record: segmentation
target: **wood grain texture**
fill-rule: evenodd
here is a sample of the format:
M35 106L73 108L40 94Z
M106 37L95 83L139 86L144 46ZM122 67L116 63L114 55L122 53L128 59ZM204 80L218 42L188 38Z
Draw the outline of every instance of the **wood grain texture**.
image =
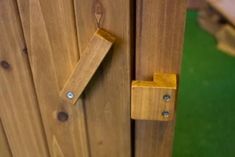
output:
M176 83L176 75L174 74L155 74L154 77L155 75L154 81L132 81L131 102L131 117L132 119L141 120L149 120L168 121L173 120L175 113L175 102L177 86ZM165 112L165 117L164 115Z
M0 54L0 101L1 99L0 108L0 113L1 121L8 139L12 154L15 157L50 157L47 149L47 144L41 120L32 80L31 72L29 66L24 41L22 30L18 13L16 2L13 0L5 0L0 2Z
M206 4L206 0L188 0L188 8L191 9L196 9L197 10L203 8Z
M9 145L5 132L5 131L2 125L1 118L0 120L0 156L3 157L12 157L12 155Z
M137 0L136 46L136 80L151 80L153 72L160 73L174 73L179 74L181 61L184 30L185 16L187 3L186 0ZM172 145L175 122L163 122L141 121L136 121L135 148L135 157L170 157L172 153Z
M18 0L18 4L24 32L28 49L31 67L35 85L44 126L45 126L49 149L52 157L87 157L89 156L84 114L83 111L83 104L81 100L79 100L76 106L72 106L61 100L59 93L68 77L78 60L79 56L76 34L76 31L74 15L73 1L71 0L64 1L44 0Z
M67 102L73 104L75 104L94 74L98 68L102 61L109 51L115 40L115 37L109 33L104 30L100 29L98 29L93 36L89 42L80 59L76 65L74 69L61 92L61 97ZM72 93L72 98L68 98L69 91L71 95Z
M92 36L97 27L103 28L117 37L117 39L113 47L101 65L85 91L84 96L85 109L87 118L88 135L91 154L92 157L130 157L131 146L130 137L130 55L130 0L117 0L113 1L107 0L75 0L75 4L78 34L79 47L81 51L84 50L89 40Z

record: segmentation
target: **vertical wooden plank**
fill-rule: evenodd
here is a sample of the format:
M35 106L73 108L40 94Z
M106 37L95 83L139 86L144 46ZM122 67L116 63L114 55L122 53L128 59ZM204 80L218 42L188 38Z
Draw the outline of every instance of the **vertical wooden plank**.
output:
M80 100L76 106L70 105L60 99L59 92L63 87L70 73L77 62L78 58L78 50L74 15L73 0L60 0L56 1L52 0L18 0L18 3L27 45L29 53L30 63L32 71L42 117L46 132L50 152L53 157L88 157L88 148L85 124L82 101Z
M115 157L130 157L131 152L130 143L130 0L117 0L113 1L107 0L75 0L75 8L77 23L78 35L78 39L80 50L84 50L89 40L97 27L103 28L116 36L117 38L112 50L105 59L101 66L99 68L95 76L92 81L88 86L84 94L85 109L87 118L88 135L91 154L92 157L106 157L110 156Z
M179 74L181 61L184 30L186 6L187 5L186 0L137 0L137 13L136 36L136 80L151 80L153 73L174 73ZM135 150L136 157L170 157L172 153L172 145L175 122L140 121L136 121Z
M33 85L31 73L30 69L28 65L28 60L25 48L24 40L21 26L18 13L16 2L13 0L5 0L0 2L0 54L0 101L1 99L0 108L0 114L2 123L6 132L13 156L18 157L49 157L44 131L41 120L36 97Z
M1 118L0 120L0 156L3 157L12 157L11 151L9 146L8 142L4 129L2 125Z

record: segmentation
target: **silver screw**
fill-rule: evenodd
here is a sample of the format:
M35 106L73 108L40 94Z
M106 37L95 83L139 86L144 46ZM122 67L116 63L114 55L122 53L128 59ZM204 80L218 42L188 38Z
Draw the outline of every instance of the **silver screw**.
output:
M69 93L68 91L66 95L68 99L73 99L74 97L74 93L71 91L69 91Z
M168 111L164 111L163 110L162 115L164 118L168 118L169 116L169 112Z
M166 102L170 101L171 97L171 96L167 94L163 96L163 100Z

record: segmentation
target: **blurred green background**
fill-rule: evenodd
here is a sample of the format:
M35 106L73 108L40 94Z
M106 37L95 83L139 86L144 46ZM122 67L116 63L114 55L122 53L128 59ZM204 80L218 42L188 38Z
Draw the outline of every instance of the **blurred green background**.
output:
M197 23L197 13L194 11L189 11L187 15L187 20L185 36L184 52L181 77L180 89L177 110L177 114L176 131L174 145L174 157L235 157L235 78L235 58L227 55L216 48L216 40L209 34L200 28Z

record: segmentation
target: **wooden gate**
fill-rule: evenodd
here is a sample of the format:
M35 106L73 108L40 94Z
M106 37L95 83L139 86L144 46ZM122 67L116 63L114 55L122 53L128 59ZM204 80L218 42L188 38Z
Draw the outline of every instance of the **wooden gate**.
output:
M130 84L132 80L152 81L154 73L158 80L163 81L164 86L154 83L149 87L159 93L159 89L176 92L177 86L169 85L169 76L178 76L180 68L181 55L183 42L184 22L186 7L186 0L0 0L0 101L0 157L132 157L171 157L175 120L175 97L171 95L163 95L163 99L167 102L170 98L174 99L168 108L161 109L161 97L155 100L150 97L143 102L139 99L131 106L131 98L134 103L133 95L136 86ZM140 84L140 97L144 97L141 90L147 86ZM144 105L134 111L131 118L131 108L135 109L137 105ZM161 118L155 119L148 119L150 114ZM145 107L144 103L149 100L154 100ZM160 113L154 111L151 107L159 109ZM142 107L150 109L143 112ZM158 106L153 107L151 103Z

